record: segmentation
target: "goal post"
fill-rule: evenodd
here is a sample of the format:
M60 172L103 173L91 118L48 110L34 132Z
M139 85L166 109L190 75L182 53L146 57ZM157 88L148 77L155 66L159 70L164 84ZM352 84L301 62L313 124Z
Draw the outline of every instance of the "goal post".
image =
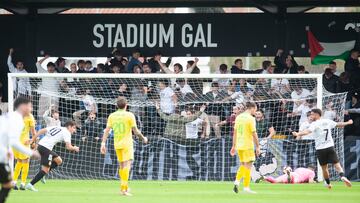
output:
M107 179L116 177L118 165L111 133L107 143L108 153L104 156L100 155L100 140L109 115L116 110L116 97L121 96L127 97L129 110L135 114L138 126L145 136L150 137L150 144L144 145L136 139L134 140L135 154L131 176L134 179L184 180L232 180L239 162L236 158L230 157L229 152L231 145L232 128L236 112L244 111L244 104L248 101L256 102L261 111L257 116L262 154L255 163L252 172L253 177L272 174L280 174L283 166L304 167L310 164L317 165L313 140L295 140L290 132L299 130L300 120L306 120L306 112L302 109L321 108L336 120L342 120L346 94L331 94L322 88L322 74L99 74L21 73L8 73L9 110L13 108L13 101L17 94L12 82L25 78L29 79L32 91L30 95L34 106L34 115L37 120L37 128L42 128L49 125L45 118L51 118L54 112L58 112L62 123L69 119L75 120L79 127L72 141L81 148L78 154L67 152L62 144L57 145L54 150L64 157L64 164L55 170L50 177L58 178ZM344 159L343 150L343 130L334 130L334 139L342 164ZM38 162L32 161L30 175L34 175ZM205 113L198 113L201 105L206 105ZM160 110L156 111L156 103L160 104ZM335 175L332 168L330 174ZM318 173L320 181L322 176Z

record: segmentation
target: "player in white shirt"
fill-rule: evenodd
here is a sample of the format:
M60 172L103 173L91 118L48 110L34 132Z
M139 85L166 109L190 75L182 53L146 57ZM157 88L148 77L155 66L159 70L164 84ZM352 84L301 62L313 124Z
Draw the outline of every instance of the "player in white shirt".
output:
M293 132L293 135L297 137L305 136L311 134L315 140L315 144L316 152L317 157L322 169L324 180L325 178L325 186L330 189L333 187L330 183L330 180L328 168L328 164L334 164L336 170L339 174L342 181L347 185L345 186L351 187L351 183L345 176L344 171L340 163L336 152L334 146L334 142L331 133L332 133L332 129L336 127L341 128L353 124L352 120L345 122L335 122L331 120L321 118L323 112L319 109L311 109L311 118L313 121L308 129L300 132Z
M159 81L160 97L160 108L162 112L169 114L173 114L175 111L175 106L177 102L177 97L173 90L169 87L169 81L166 79Z
M20 97L15 100L14 104L15 112L11 112L7 114L0 117L0 182L1 186L0 195L0 203L4 203L12 187L12 173L11 168L9 164L10 160L9 160L11 153L11 148L15 149L21 153L35 158L40 156L38 152L31 150L23 145L20 141L20 136L23 129L24 125L23 117L31 113L32 107L30 100L26 98Z
M31 95L31 86L29 80L29 78L19 78L19 80L18 81L14 80L13 82L13 86L14 90L17 90L17 93L21 95ZM14 50L12 47L9 51L9 55L7 61L8 66L11 73L26 73L28 72L24 69L24 65L23 62L19 61L16 64L16 68L12 62L12 55L14 51Z
M67 150L77 152L79 151L79 147L71 145L71 135L76 132L76 123L73 121L69 121L65 123L64 127L57 127L57 126L45 128L38 131L36 135L32 138L32 142L35 142L38 136L42 134L46 135L39 141L38 146L38 150L41 156L40 165L41 163L41 168L34 178L33 178L31 182L27 184L25 188L32 191L39 191L33 187L34 185L53 169L62 164L62 160L60 156L56 153L52 151L54 146L58 143L65 142L65 146Z

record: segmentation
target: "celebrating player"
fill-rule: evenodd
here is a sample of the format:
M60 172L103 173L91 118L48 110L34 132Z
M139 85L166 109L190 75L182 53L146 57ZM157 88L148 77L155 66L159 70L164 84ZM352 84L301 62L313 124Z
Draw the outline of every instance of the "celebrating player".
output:
M76 123L73 121L67 121L64 126L65 127L61 127L55 126L46 128L39 130L33 138L31 142L35 142L38 136L42 134L46 135L39 141L38 146L38 150L41 156L41 168L34 178L33 178L31 182L27 184L25 188L32 191L39 191L33 186L41 179L52 170L62 164L62 160L60 156L56 153L52 151L55 145L60 142L64 141L66 149L70 151L79 152L79 147L71 145L71 135L76 132Z
M258 137L256 131L256 122L254 116L257 109L256 104L252 102L248 102L246 105L246 111L238 116L235 121L233 140L233 145L230 153L233 157L235 155L235 151L237 151L240 159L241 165L236 175L236 179L234 183L234 192L238 194L238 189L240 181L243 177L244 190L242 191L250 193L255 193L254 191L250 190L251 170L253 162L255 161L254 142L256 146L256 155L258 156L260 153L260 149Z
M276 178L270 177L272 176L265 177L265 179L267 182L274 183L282 183L286 184L289 183L294 184L307 183L311 183L315 182L314 177L315 179L315 167L310 165L308 168L297 168L293 173L290 167L285 167L284 171L284 175L282 175Z
M339 162L339 160L334 147L334 142L331 133L332 133L332 129L336 127L340 128L349 125L353 124L352 120L345 122L335 122L331 120L321 118L323 112L319 109L311 109L311 117L313 121L308 129L300 132L293 132L293 135L297 137L305 136L311 134L315 140L316 154L322 169L324 180L325 178L325 186L330 189L332 188L329 177L328 164L334 164L336 170L339 174L342 181L347 185L345 186L351 187L351 182L345 177L343 169Z
M102 154L106 154L106 141L108 137L110 130L112 129L114 133L114 146L118 160L120 164L119 173L121 181L121 194L125 196L131 196L128 189L128 181L130 172L131 162L134 158L133 140L132 135L132 131L136 135L146 144L148 140L139 130L137 127L135 117L133 113L126 111L127 107L127 101L125 97L118 97L117 102L118 111L113 113L108 117L107 126L104 132L100 150Z
M21 172L21 179L20 190L25 190L25 185L29 170L29 156L25 154L23 154L15 149L12 151L14 152L14 156L17 162L16 163L14 171L14 178L13 176L14 184L14 190L18 190L17 183L18 178ZM24 127L21 134L20 138L20 142L25 146L29 148L30 146L30 142L29 133L31 133L34 137L36 133L35 126L35 120L32 114L30 113L30 114L25 116L24 119Z
M31 103L29 99L22 97L18 97L14 103L14 107L16 111L0 117L0 182L2 187L0 191L0 203L4 203L12 187L12 181L11 170L9 164L10 151L9 150L10 147L27 156L38 157L40 156L38 152L32 151L27 147L24 146L20 141L20 137L24 124L23 117L30 114L32 108Z

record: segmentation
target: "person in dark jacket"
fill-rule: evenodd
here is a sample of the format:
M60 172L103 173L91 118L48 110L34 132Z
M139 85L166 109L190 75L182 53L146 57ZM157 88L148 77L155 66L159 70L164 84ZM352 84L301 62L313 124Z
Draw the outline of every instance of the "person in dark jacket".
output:
M350 106L351 100L351 96L354 90L354 87L352 83L350 83L350 78L349 73L345 72L342 72L340 75L337 85L336 89L336 93L339 93L348 92L346 100L346 107L349 108Z
M326 90L332 93L336 93L337 84L339 79L340 78L333 73L331 68L326 68L324 73L323 76L323 85Z
M274 59L274 62L277 68L275 69L275 73L284 73L297 74L298 72L298 65L294 58L291 54L285 55L283 50L279 48Z
M158 62L159 61L161 60L162 54L161 52L157 52L154 56L154 57L148 60L148 64L151 69L152 74L153 73L155 73L159 72L161 67L160 66ZM165 66L168 67L171 63L172 58L170 56L165 63Z
M56 66L55 68L58 73L70 73L70 71L66 66L65 68L65 64L66 60L64 58L60 57L56 60L56 63L55 61Z
M358 60L359 55L359 51L358 51L354 49L352 50L351 50L349 58L346 60L344 70L345 68L345 72L351 73L357 69L359 68L359 58Z
M350 57L346 60L345 67L345 72L348 72L350 77L350 82L354 87L356 89L360 89L360 66L358 56L359 58L359 51L355 50L352 50L350 54Z
M186 138L186 128L185 124L193 121L200 117L200 116L205 110L206 106L204 104L200 109L200 111L190 116L183 116L177 113L171 114L167 114L160 111L160 105L156 102L156 108L159 115L166 122L166 126L164 132L164 137L165 137L175 142ZM166 149L173 149L165 153L164 162L164 175L163 179L166 180L170 179L173 180L177 180L178 176L178 164L179 159L178 152L178 144L174 143L166 142ZM170 169L172 177L169 177L170 173Z
M354 94L353 92L351 96L352 100L352 103L350 109L348 109L344 112L346 116L345 115L345 120L352 119L354 123L352 124L354 125L346 126L344 130L345 136L360 136L360 94L356 92Z

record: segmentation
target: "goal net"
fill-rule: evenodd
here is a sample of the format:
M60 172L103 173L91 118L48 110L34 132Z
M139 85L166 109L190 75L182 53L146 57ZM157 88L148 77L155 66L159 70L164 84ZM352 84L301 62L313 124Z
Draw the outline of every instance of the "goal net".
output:
M68 152L63 144L58 144L54 149L64 160L63 164L49 174L49 178L110 179L117 178L119 165L115 154L113 132L109 137L105 156L100 154L101 139L109 114L117 110L115 105L117 96L125 96L128 101L128 110L135 113L138 127L149 140L149 144L145 145L138 140L134 139L135 154L131 174L131 179L162 180L233 180L239 164L238 158L230 156L234 121L237 115L244 111L244 104L248 101L256 102L259 110L256 114L257 130L260 139L261 153L254 164L252 175L254 180L266 175L280 175L284 166L297 167L317 166L313 139L296 140L292 135L291 131L297 131L307 119L307 112L316 107L323 108L325 117L337 121L343 120L345 94L331 94L322 89L322 75L280 75L262 74L240 75L213 74L203 75L129 74L9 74L10 101L19 94L12 81L30 80L31 90L30 96L34 107L33 114L37 121L37 129L59 124L71 119L75 120L79 128L72 138L72 143L80 147L80 153ZM341 162L344 163L343 142L343 131L337 128L332 133ZM34 175L39 168L39 161L32 161L30 175ZM201 105L207 105L204 113L199 112ZM337 178L335 171L331 169L332 177ZM156 110L156 103L160 104L160 110Z

